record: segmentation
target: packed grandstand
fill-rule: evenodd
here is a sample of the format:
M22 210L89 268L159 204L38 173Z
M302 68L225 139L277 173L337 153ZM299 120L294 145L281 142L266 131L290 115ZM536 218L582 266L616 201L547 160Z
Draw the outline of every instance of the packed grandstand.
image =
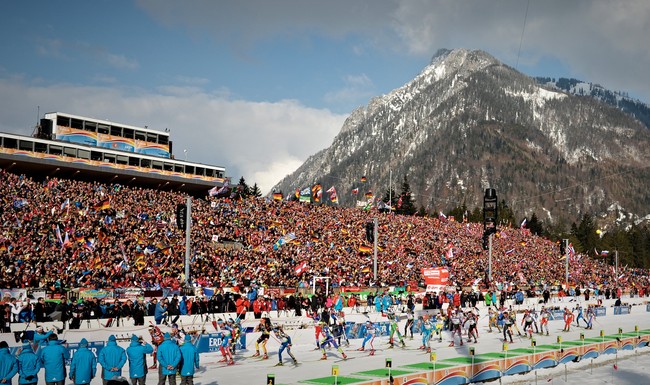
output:
M36 179L2 170L0 220L0 287L5 288L43 288L53 293L61 293L74 288L110 288L177 289L187 286L215 289L242 288L252 283L261 287L311 287L314 277L330 277L331 287L409 287L414 291L423 284L422 268L444 266L449 269L451 283L457 287L486 288L488 259L481 245L482 224L424 217L383 214L379 212L251 197L243 200L211 197L193 200L192 209L190 280L184 282L185 236L175 219L177 205L186 201L186 194L122 185L53 178ZM535 287L562 285L565 278L565 263L560 257L557 244L518 227L501 227L493 243L492 280L501 285ZM589 289L619 286L645 293L650 282L645 271L622 267L616 275L612 267L590 257L570 256L569 273L571 286ZM365 225L377 216L378 220L378 277L374 281L371 245L366 241Z

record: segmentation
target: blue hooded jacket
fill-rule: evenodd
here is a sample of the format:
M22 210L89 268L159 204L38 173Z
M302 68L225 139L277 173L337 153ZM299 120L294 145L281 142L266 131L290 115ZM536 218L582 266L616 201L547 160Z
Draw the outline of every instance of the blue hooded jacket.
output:
M102 378L108 380L109 380L115 377L120 377L121 375L122 368L126 362L127 358L125 349L117 345L115 335L110 335L106 345L99 354L98 361L102 367ZM115 367L116 371L110 371Z
M152 345L148 343L141 344L137 336L133 334L130 345L126 350L129 363L129 377L131 379L144 377L147 373L146 354L152 354L154 350Z
M50 330L50 331L43 333L35 332L34 335L33 339L34 343L40 346L40 347L44 347L48 343L48 339L51 334L54 332Z
M16 359L9 351L8 347L0 347L0 380L4 379L6 380L6 384L11 385L11 380L18 372L18 364ZM6 341L4 344L6 345Z
M194 376L195 370L199 368L199 354L197 349L192 343L190 334L186 334L183 345L180 346L181 356L182 354L182 360L180 372L180 375L185 377Z
M24 343L21 351L17 358L19 374L19 384L28 384L37 382L38 373L41 368L41 362L34 352L30 343Z
M88 349L88 341L83 337L80 342L78 350L74 354L71 361L69 378L74 381L75 384L89 384L96 374L97 366L97 359L92 351Z
M165 333L164 337L164 341L158 346L157 356L163 375L175 375L178 367L181 360L181 352L178 346L175 342L171 341L171 337L169 333ZM168 366L174 367L172 369L168 369Z
M163 302L162 300L156 304L155 308L154 319L156 322L156 324L160 324L162 321L167 315L167 307L163 307Z
M40 356L41 363L45 370L45 382L55 382L64 381L66 377L66 370L65 363L70 357L68 349L62 345L59 340L50 340L46 346L41 349Z

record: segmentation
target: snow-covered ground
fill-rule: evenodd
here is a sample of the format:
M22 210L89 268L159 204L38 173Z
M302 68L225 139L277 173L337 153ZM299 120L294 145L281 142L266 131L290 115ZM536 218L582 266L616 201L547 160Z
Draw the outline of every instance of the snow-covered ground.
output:
M307 380L330 376L334 365L338 365L339 375L344 377L354 373L385 368L386 359L391 358L393 371L404 365L427 362L430 356L417 349L420 345L420 336L416 334L413 340L406 338L407 348L388 349L388 336L383 336L375 339L376 354L372 356L356 350L361 344L361 339L352 339L350 347L343 347L349 359L343 362L335 349L328 350L328 360L320 361L321 352L315 350L313 327L302 329L296 328L287 330L293 341L293 351L301 365L290 364L286 351L283 355L285 366L276 368L278 343L273 337L267 345L270 355L268 361L250 357L255 351L255 341L260 333L247 334L247 351L238 351L233 367L218 362L221 357L218 352L201 354L201 367L194 380L196 385L255 384L266 384L267 374L275 374L275 383L287 385L303 383ZM594 359L585 359L577 363L572 362L519 375L505 376L498 382L509 384L525 384L548 383L552 384L577 383L584 385L609 383L618 384L639 384L650 383L650 373L646 373L650 365L650 348L646 347L600 356ZM578 340L583 332L586 338L599 337L601 329L606 334L616 334L621 329L625 332L632 332L637 325L639 330L650 329L650 312L646 311L645 298L623 298L623 302L633 304L630 314L613 315L612 301L606 301L607 315L596 319L593 330L575 327L569 332L562 332L563 320L550 321L551 336L534 335L538 346L555 343L559 335L565 341ZM462 347L449 347L450 336L445 332L442 343L435 339L431 342L438 361L450 358L469 355L469 347L474 347L476 355L502 351L502 334L488 332L486 309L479 304L481 315L479 322L479 340L477 344L466 344ZM101 328L95 320L90 329L84 322L81 330L64 332L61 338L71 342L78 342L83 336L90 341L106 341L110 333L119 337L127 337L134 333L148 338L147 327L133 327L129 321L119 328ZM188 330L205 327L208 332L214 331L210 322L206 322L197 316L183 316L183 326ZM285 324L309 324L311 319L304 317L300 318L276 317L276 312L272 312L271 318L274 323ZM514 343L509 345L509 350L530 346L530 339L515 337ZM367 315L350 312L346 309L347 321L364 322ZM158 379L156 371L150 371L146 384L156 384ZM17 346L12 335L0 335L0 339L7 340L11 346ZM381 314L368 313L372 320L387 321ZM552 305L574 307L577 302L557 302ZM253 327L258 321L249 319L242 324ZM100 385L102 381L97 377L91 384ZM128 346L128 341L120 342L123 347ZM395 384L403 384L396 376ZM378 379L376 384L388 384ZM401 320L400 325L402 331L405 321ZM43 370L39 380L43 381ZM522 320L519 314L518 323ZM252 318L250 312L247 318Z

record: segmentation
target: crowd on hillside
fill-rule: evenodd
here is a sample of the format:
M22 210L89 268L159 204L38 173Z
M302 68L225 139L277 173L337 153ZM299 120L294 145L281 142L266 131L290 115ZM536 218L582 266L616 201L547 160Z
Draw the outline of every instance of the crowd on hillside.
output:
M482 224L442 220L435 218L381 214L377 212L257 198L242 200L207 198L193 200L191 236L191 282L194 286L225 287L256 285L297 287L310 285L313 277L330 277L332 284L342 286L405 286L423 280L421 269L425 267L446 266L450 271L451 282L459 286L486 285L488 265L487 252L482 249ZM185 234L176 227L175 207L186 200L185 194L112 184L49 178L39 181L2 170L0 192L0 288L44 287L55 291L73 287L101 288L105 287L178 288L184 284ZM529 285L561 285L565 279L565 263L560 258L557 244L518 228L502 227L494 239L492 255L492 277L494 282ZM570 262L571 284L584 287L620 284L627 287L645 288L650 284L647 272L628 268L621 269L616 277L612 267L587 257L574 256ZM373 280L373 253L368 251L365 224L378 216L378 278Z

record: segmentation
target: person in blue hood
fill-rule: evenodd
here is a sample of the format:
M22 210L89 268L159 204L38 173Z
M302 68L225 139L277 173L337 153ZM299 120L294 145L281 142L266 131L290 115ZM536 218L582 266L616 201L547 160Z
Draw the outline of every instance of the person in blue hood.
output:
M34 334L33 340L36 345L41 347L41 348L47 345L49 336L54 333L53 332L52 330L45 332L43 327L42 326L38 326Z
M116 338L114 335L110 335L106 345L99 354L98 361L102 368L102 375L103 385L107 385L110 380L121 376L122 368L126 362L127 358L125 349L117 345Z
M42 348L40 352L41 365L45 368L45 380L47 385L64 385L66 374L66 370L65 363L70 357L68 349L62 345L58 338L57 334L52 333L48 339L48 345Z
M0 341L0 383L10 385L12 384L12 379L18 372L18 363L16 359L10 352L6 341Z
M164 385L166 380L168 379L170 385L176 385L176 374L181 358L181 352L177 344L172 341L170 333L164 333L164 341L159 345L158 350L157 357L160 365L158 385Z
M184 343L180 347L182 358L180 372L181 378L180 385L194 385L193 381L193 377L195 373L195 370L199 368L199 354L197 349L192 342L191 334L186 334L184 338Z
M35 354L29 341L24 341L20 352L17 357L19 376L19 385L32 385L37 383L38 377L38 373L41 368L41 363L36 354Z
M75 385L82 385L89 384L96 374L97 366L97 359L94 353L88 349L88 341L84 338L82 338L79 344L79 348L74 354L71 361L70 368L69 378L73 381Z
M127 356L129 363L129 377L131 381L131 385L145 385L146 381L146 376L148 371L147 366L146 355L154 352L153 346L150 344L145 342L136 335L132 335L130 344L126 351Z

